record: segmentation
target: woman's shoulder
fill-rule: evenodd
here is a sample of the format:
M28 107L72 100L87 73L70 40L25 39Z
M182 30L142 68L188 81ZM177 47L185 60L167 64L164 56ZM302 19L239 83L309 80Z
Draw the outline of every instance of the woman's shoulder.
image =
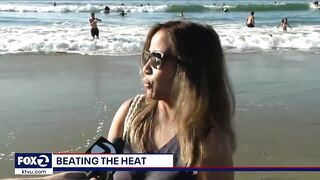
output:
M123 116L127 117L126 116L131 113L130 112L130 111L135 108L140 105L143 100L144 102L144 95L139 94L134 97L128 99L124 101L120 107L119 108L115 116L117 116L117 114ZM123 121L125 119L124 117Z
M114 117L111 125L110 128L108 136L108 140L112 140L116 138L122 138L123 133L125 124L125 122L128 118L129 115L132 110L134 105L136 106L136 105L142 97L145 97L142 95L138 95L136 96L128 99L124 101L117 111Z
M128 111L133 100L133 98L128 98L130 99L125 100L118 109L116 113L115 117L118 116L122 115L126 115Z

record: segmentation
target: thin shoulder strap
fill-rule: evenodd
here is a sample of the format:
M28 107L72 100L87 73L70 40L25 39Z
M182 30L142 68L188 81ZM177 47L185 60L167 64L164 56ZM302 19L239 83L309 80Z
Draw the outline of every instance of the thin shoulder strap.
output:
M134 115L140 107L144 99L144 95L137 95L131 102L128 112L126 116L124 125L123 138L124 138L127 132L129 126L133 119Z

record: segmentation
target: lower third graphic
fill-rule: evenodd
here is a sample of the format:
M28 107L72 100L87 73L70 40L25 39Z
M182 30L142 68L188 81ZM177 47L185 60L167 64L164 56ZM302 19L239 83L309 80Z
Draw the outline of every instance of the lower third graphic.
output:
M18 175L42 175L53 174L52 161L52 154L50 153L16 153L15 156L15 174Z

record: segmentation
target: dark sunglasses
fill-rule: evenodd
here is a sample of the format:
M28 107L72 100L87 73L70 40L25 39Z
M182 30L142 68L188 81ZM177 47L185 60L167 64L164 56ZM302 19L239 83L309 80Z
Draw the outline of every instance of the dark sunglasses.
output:
M150 52L148 51L144 51L143 54L142 61L143 65L144 65L148 63L150 63L150 66L154 68L155 69L161 69L161 66L163 62L165 57L165 53L160 51L154 51Z

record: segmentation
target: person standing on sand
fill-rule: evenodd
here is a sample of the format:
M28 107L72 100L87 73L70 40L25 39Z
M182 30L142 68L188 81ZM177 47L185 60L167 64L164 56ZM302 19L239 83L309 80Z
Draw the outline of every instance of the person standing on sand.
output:
M246 26L249 27L255 27L255 22L254 11L251 11L249 16L247 16L246 21Z
M95 13L92 12L91 14L91 18L89 19L89 23L91 27L91 35L93 38L94 40L96 35L97 39L99 39L99 32L97 24L98 21L101 21L101 19L95 17Z

